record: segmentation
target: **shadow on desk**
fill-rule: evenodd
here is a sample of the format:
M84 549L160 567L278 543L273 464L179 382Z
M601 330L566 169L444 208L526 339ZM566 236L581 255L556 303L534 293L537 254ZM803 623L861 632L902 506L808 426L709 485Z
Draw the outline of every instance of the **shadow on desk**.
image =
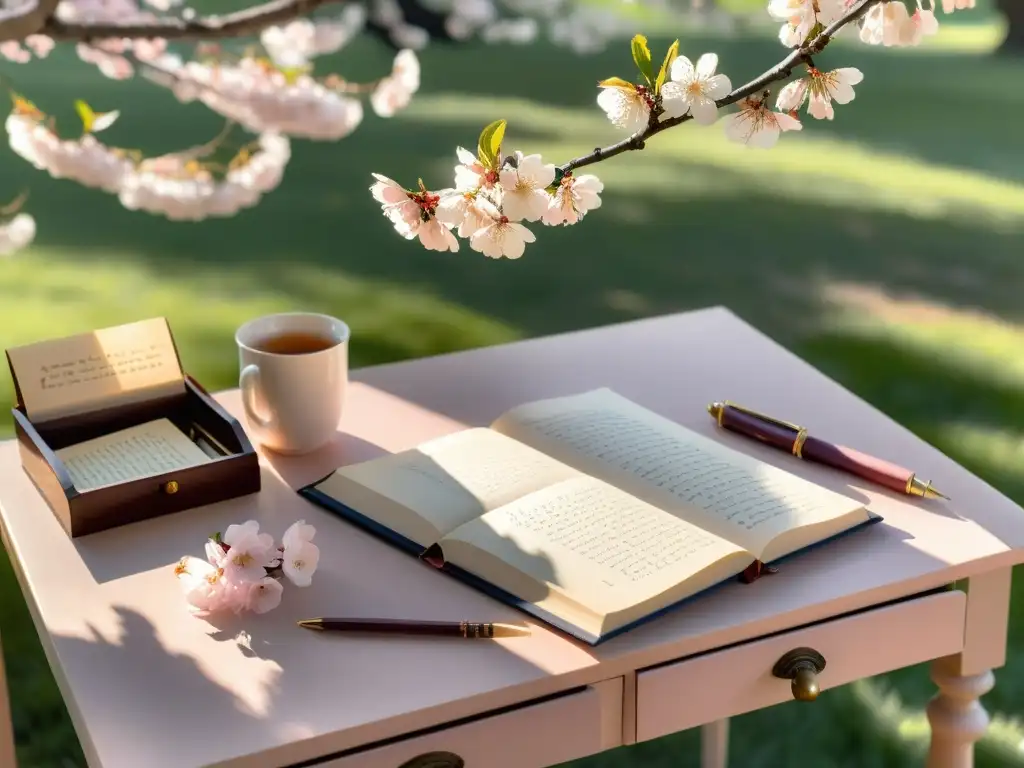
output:
M183 615L188 629L173 632L173 648L168 645L166 628L158 629L145 615L130 608L114 605L112 618L87 636L54 634L51 641L64 669L72 672L64 688L74 693L66 700L90 764L168 768L177 765L215 765L246 755L261 754L270 762L274 751L288 746L289 765L298 753L313 757L337 749L337 733L396 718L416 717L415 712L474 697L513 680L527 680L549 674L530 660L517 655L515 646L437 638L349 638L310 633L295 626L294 619L309 611L309 605L288 607L287 601L276 611L263 615L246 614L217 621L217 625ZM327 738L326 744L295 747L298 742ZM402 722L390 726L402 731ZM461 643L453 654L452 642Z
M312 454L305 456L288 456L261 449L261 459L272 468L290 488L297 489L321 479L339 467L371 460L388 455L389 451L371 442L338 430L330 443Z

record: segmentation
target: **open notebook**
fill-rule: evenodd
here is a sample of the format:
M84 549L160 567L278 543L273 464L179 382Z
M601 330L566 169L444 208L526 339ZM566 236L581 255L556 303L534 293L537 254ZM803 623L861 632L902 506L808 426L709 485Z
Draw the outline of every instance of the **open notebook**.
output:
M418 555L464 581L593 645L729 578L739 575L757 562L768 563L881 518L867 511L860 503L733 450L670 421L605 388L577 395L529 403L508 411L487 428L472 428L425 443L416 449L345 467L298 492L306 497Z

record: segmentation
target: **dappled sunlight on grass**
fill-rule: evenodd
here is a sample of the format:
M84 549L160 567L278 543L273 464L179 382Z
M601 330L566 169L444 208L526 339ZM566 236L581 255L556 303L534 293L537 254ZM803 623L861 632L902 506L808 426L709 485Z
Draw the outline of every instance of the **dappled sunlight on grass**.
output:
M885 683L885 678L871 678L854 682L849 686L855 699L862 708L871 728L889 739L900 743L907 755L915 760L923 759L930 741L930 729L924 707L908 706L898 691ZM1024 754L1018 748L1024 738L1024 723L1017 718L1009 718L997 713L993 716L990 727L977 746L977 750L984 753L982 765L992 761L1003 768L1014 768L1024 765Z
M1024 478L1024 424L1020 430L1006 428L986 427L970 422L940 421L936 428L938 436L945 443L956 446L957 452L970 458L973 463L985 466L993 473L1015 475Z
M832 283L821 286L821 295L832 311L830 322L833 327L866 338L877 338L924 355L931 355L972 374L985 381L1024 385L1024 323L1014 323L974 309L959 309L917 297L898 298L878 287L872 286Z

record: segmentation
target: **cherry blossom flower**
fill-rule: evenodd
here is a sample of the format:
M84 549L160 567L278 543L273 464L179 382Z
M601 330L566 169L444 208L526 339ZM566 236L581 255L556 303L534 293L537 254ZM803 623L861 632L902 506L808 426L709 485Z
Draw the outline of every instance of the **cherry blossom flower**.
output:
M651 112L654 106L654 98L646 86L634 85L615 77L598 84L601 89L597 98L597 103L616 127L632 133L645 129L649 124Z
M291 548L285 547L282 557L282 568L285 576L297 587L309 587L312 581L312 577L318 566L320 552L318 547L311 542L305 541Z
M773 111L766 106L765 99L746 98L738 102L739 111L725 116L722 120L725 136L731 140L758 148L771 148L776 144L781 132L796 130L802 130L802 124L794 117L786 113Z
M415 236L415 230L421 221L421 208L413 193L406 189L390 178L375 173L371 175L377 180L370 188L371 194L381 204L383 212L392 222L399 234L410 239Z
M902 0L893 0L888 2L882 2L875 5L868 11L863 20L859 34L860 40L866 44L873 45L882 45L886 47L910 45L910 34L911 18L906 6Z
M365 9L361 6L347 6L338 19L319 19L315 22L308 19L296 19L283 26L273 26L263 30L260 37L261 43L275 63L285 68L302 68L316 57L337 52L349 42L362 28L365 22Z
M228 549L227 545L210 538L205 545L205 551L208 562L215 567L219 568L223 568L226 562L227 553Z
M477 157L463 147L456 147L456 153L460 163L455 169L455 189L464 192L475 192L480 189L494 189L500 180L498 172L487 169L479 161Z
M197 98L214 111L256 133L272 132L314 140L338 140L351 134L362 121L364 112L361 101L334 92L304 73L294 77L256 59L247 56L235 64L182 63L176 56L167 55L152 63L158 70L169 75L181 85L173 91L182 102Z
M770 16L777 21L784 22L779 33L780 42L787 47L796 47L803 44L807 39L818 20L815 0L770 0L767 10Z
M499 172L499 180L503 191L501 205L502 213L511 221L539 221L544 214L550 202L550 196L545 189L553 183L555 176L555 168L553 164L545 164L539 154L525 155L517 150L506 166Z
M29 102L19 99L5 123L11 149L38 169L46 171L55 178L71 179L86 186L110 192L118 191L132 164L125 153L105 146L89 133L74 141L61 139L47 123L47 117Z
M145 4L157 10L164 12L168 12L173 8L179 6L184 0L144 0Z
M919 1L916 9L908 20L906 36L909 40L909 45L916 46L926 37L937 34L939 26L934 10L934 6L927 8L923 7Z
M390 117L408 105L420 86L420 65L415 53L408 48L396 53L391 74L379 81L370 96L371 106L380 117Z
M438 220L452 227L458 227L457 232L458 236L465 239L469 239L479 230L489 225L492 221L489 211L482 206L481 201L486 199L484 192L464 192L453 190L442 196L438 204L436 215Z
M45 59L55 46L54 40L48 36L36 34L32 34L27 36L24 41L25 45L29 48L36 57Z
M259 532L259 522L251 520L243 524L230 525L224 532L223 541L228 547L224 568L225 572L247 581L260 580L265 574L266 569L274 566L278 560L277 550L275 550L273 537L268 534Z
M687 57L679 56L671 64L669 81L664 84L661 91L663 111L660 119L678 118L690 113L699 125L712 125L717 119L717 106L716 101L728 95L732 88L730 79L725 74L714 74L718 64L718 56L713 53L706 53L699 58L695 66Z
M0 256L9 256L23 249L33 242L36 232L36 222L31 215L24 213L19 213L9 221L0 225Z
M304 520L300 520L291 525L285 532L282 537L282 547L286 550L300 546L304 542L312 542L315 536L316 531L314 526L306 524Z
M256 152L243 150L233 160L223 178L219 179L206 167L188 152L174 153L141 161L125 175L119 194L120 203L130 210L142 210L174 220L200 220L213 216L231 216L243 209L255 206L265 194L278 186L283 178L284 169L290 159L290 145L287 138L267 132L259 137Z
M315 527L305 524L305 520L300 520L289 527L282 538L283 549L281 557L283 574L297 587L308 587L318 566L320 552L318 547L312 543L315 533Z
M175 567L174 572L185 594L185 599L193 613L204 615L216 612L227 607L222 582L224 571L199 558L188 556L182 558Z
M260 614L268 612L279 606L283 595L283 585L276 579L269 577L264 577L248 585L248 593L245 606L255 612Z
M863 74L855 68L840 68L826 73L809 67L807 76L787 84L779 93L776 106L779 111L788 113L797 111L809 98L808 113L818 119L834 120L833 100L840 104L847 104L855 98L853 86L863 81Z
M20 43L16 40L8 40L0 44L0 55L5 59L14 63L28 63L32 58L30 52L21 47Z
M474 233L469 240L471 248L490 258L506 257L512 259L519 259L523 254L527 243L535 242L535 235L523 225L512 221L489 202L480 200L480 208L489 218L487 225Z
M572 225L581 220L588 211L600 207L601 203L600 195L605 185L593 174L586 174L576 177L570 172L563 176L557 189L551 197L548 208L543 215L543 223L551 226L558 225Z
M423 246L428 250L457 252L460 248L458 242L450 230L452 225L445 223L436 217L438 205L442 197L447 191L440 193L427 190L421 181L418 193L406 190L392 180L379 174L372 174L377 182L369 188L375 199L382 203L382 210L392 223L398 233L407 239L418 238ZM399 197L399 190L406 195L404 200Z
M226 568L220 568L221 577L217 586L219 601L215 609L219 611L228 610L239 614L251 607L252 590L254 585L259 582L251 580L250 575L236 569ZM259 581L267 577L261 576Z
M134 68L127 58L120 54L104 50L99 47L79 42L76 46L76 53L81 60L86 63L94 64L104 76L114 80L123 80L131 78L134 74Z
M104 23L113 23L152 22L158 20L155 15L146 11L142 11L136 0L61 0L56 9L56 15L59 20L67 22L99 24Z
M972 9L976 7L976 0L942 0L943 12L947 14L953 13L956 10Z

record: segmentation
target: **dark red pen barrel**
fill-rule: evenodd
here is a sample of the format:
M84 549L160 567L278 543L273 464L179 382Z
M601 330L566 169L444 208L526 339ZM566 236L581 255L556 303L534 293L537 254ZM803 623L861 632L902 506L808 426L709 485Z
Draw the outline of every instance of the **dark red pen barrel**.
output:
M796 431L771 422L767 422L726 405L722 410L721 418L719 422L722 427L765 443L773 447L790 452L797 435Z
M901 493L906 493L908 484L914 473L900 466L846 447L834 445L809 436L803 444L802 454L805 459L826 465L852 474Z
M353 632L429 636L458 637L493 637L493 628L491 624L468 622L463 623L405 620L367 619L324 619L322 623L325 630Z
M902 493L907 493L907 486L914 473L900 466L847 447L835 445L808 435L802 445L800 455L802 459L825 465ZM775 423L767 421L729 406L724 406L719 423L722 427L759 441L778 449L791 453L798 435L797 430Z

